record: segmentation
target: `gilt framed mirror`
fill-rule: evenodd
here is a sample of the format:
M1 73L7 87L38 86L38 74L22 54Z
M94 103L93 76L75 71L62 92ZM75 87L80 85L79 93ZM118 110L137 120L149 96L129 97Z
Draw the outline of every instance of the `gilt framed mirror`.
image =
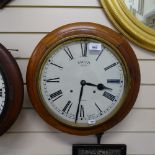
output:
M155 52L155 0L145 0L100 0L104 10L109 18L119 31L128 38L128 39L141 47L151 51Z

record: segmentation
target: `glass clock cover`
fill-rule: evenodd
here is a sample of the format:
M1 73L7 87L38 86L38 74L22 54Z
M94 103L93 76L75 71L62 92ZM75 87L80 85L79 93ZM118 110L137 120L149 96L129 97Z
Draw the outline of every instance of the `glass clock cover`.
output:
M124 85L127 81L124 81L124 77L125 71L122 65L122 62L118 56L114 52L110 47L101 42L94 39L84 38L80 38L77 40L72 40L63 44L52 50L43 63L39 81L40 89L40 93L47 109L55 118L70 125L75 126L87 127L99 124L99 123L104 121L112 115L120 105L120 101L122 97L125 92Z

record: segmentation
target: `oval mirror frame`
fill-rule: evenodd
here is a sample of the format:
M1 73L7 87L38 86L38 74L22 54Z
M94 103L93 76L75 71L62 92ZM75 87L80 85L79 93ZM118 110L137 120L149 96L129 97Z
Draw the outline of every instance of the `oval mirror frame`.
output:
M128 39L141 47L142 47L148 50L155 52L155 30L152 29L148 27L142 23L135 17L132 14L125 4L126 3L122 0L100 0L104 10L109 18L119 31L128 38Z

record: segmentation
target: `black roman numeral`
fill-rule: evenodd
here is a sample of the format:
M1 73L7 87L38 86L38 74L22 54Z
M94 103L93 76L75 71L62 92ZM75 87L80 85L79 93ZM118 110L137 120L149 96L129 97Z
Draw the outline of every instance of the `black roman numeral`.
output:
M105 72L106 71L111 68L117 65L119 63L117 62L115 63L114 63L104 68Z
M68 114L69 111L72 105L71 101L68 101L66 105L65 106L62 111Z
M112 101L116 100L115 99L115 96L105 91L103 94L103 96Z
M98 60L102 53L103 53L104 49L101 50L103 51L101 51L96 59L97 62Z
M0 97L2 97L2 89L0 89Z
M83 43L81 43L82 58L83 57L87 57L87 43L85 42Z
M51 83L49 82L56 83L60 82L60 78L54 78L52 79L48 79L44 81Z
M100 112L101 114L102 112L102 111L99 106L95 103L95 105Z
M107 79L107 83L116 83L118 84L122 81L119 79Z
M52 65L62 69L64 68L60 66L51 62L50 64L52 64Z
M74 58L69 48L67 46L64 50L67 55L68 55L71 60L74 59Z
M53 101L53 102L57 100L58 99L63 96L62 93L62 91L60 90L56 92L54 92L54 93L50 95L50 99L54 100Z
M84 118L84 114L85 116L84 112L84 108L82 104L80 107L80 117L83 118Z

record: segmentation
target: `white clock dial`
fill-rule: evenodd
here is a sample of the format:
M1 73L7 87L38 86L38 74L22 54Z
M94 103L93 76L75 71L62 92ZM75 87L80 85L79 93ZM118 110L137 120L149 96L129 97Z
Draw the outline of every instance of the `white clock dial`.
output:
M5 104L6 96L5 92L6 93L5 87L5 83L1 73L0 74L0 115L2 114Z
M40 89L40 93L47 109L54 117L60 121L72 126L76 126L85 127L97 125L102 122L110 118L119 109L124 91L125 83L125 75L122 63L119 57L109 46L94 39L90 39L78 39L70 41L65 43L51 51L42 65L42 69L40 73L39 83Z

